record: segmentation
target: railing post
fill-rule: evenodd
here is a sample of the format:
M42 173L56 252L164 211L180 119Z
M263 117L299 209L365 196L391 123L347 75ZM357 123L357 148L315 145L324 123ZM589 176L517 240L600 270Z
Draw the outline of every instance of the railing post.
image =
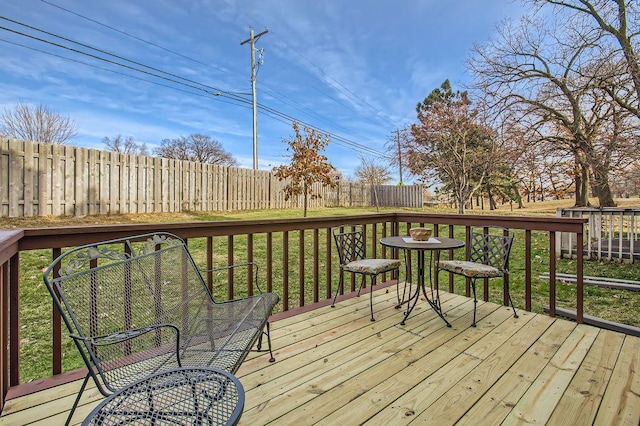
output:
M577 272L576 270L577 280L576 284L577 290L577 296L576 321L579 323L583 323L583 287L584 283L583 278L583 263L584 259L583 250L583 231L577 233L577 240L578 254L576 259L577 263Z
M449 291L450 293L454 293L455 289L454 284L454 278L453 274L448 274L449 276ZM455 237L455 230L453 225L449 225L449 231L448 235L450 239ZM448 254L448 260L453 260L454 258L454 251L455 250L451 249ZM436 273L436 279L437 277L438 273L437 275Z
M209 291L212 295L214 294L213 285L213 271L212 273L213 265L213 237L209 236L206 239L206 267L207 271L206 278L207 284Z
M503 305L505 306L509 306L509 296L508 291L510 283L510 274L508 273L503 275ZM503 232L503 236L508 237L509 235L509 230L505 229ZM505 266L506 270L509 271L509 258L507 258Z
M9 377L9 343L8 339L10 332L9 318L10 302L8 288L10 287L9 270L9 261L0 264L0 309L3 309L0 313L0 344L2 345L0 349L0 383L2 394L0 400L0 411L4 406L4 399L10 386Z
M319 283L320 279L319 258L320 253L319 250L319 229L314 227L313 234L313 302L315 303L319 301Z
M10 386L14 386L20 384L20 318L19 314L20 310L20 254L18 252L10 258L9 265L9 292L10 308L8 308L9 314L9 364Z
M326 299L330 299L332 295L332 258L331 254L332 246L332 232L331 228L326 228L326 244L325 242L326 250L326 262L325 266L326 272Z
M266 237L266 268L267 292L272 292L273 286L273 233L269 232Z
M282 295L283 311L289 310L289 287L288 283L289 279L289 232L284 230L283 235L283 247L282 274L282 280L283 286Z
M253 267L252 263L254 262L254 234L247 234L247 262L251 264L249 266L247 269L247 292L248 296L254 296L254 284L253 280L254 274Z
M532 265L531 261L532 253L531 247L532 241L531 234L531 230L525 230L525 310L530 312L532 309L532 298L531 275L531 269Z
M300 229L299 232L298 259L298 265L299 269L298 273L299 299L299 305L300 307L304 306L305 302L305 233L304 229Z
M549 284L550 288L549 293L549 314L552 318L556 316L556 244L556 231L549 231L549 246L550 250L549 259Z
M61 316L56 304L52 298L52 371L54 375L62 373L62 341ZM54 248L52 251L52 256L55 261L61 254L61 248ZM54 277L59 277L60 264L57 264L53 272ZM60 297L57 293L55 297Z
M227 238L227 265L234 265L234 236L230 234ZM234 274L232 270L230 270L227 277L227 300L234 300Z
M471 251L470 243L471 239L471 227L467 225L465 228L465 259L469 259ZM471 282L470 278L465 278L465 296L470 298L471 294Z

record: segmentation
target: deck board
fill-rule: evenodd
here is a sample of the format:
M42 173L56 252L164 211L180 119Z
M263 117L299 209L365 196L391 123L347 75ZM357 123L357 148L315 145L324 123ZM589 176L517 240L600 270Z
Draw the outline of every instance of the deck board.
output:
M625 337L623 334L601 330L583 363L573 379L569 387L564 393L561 399L549 421L550 424L561 424L566 425L590 423L594 418L602 400L606 387L610 380L617 358L609 355L613 353L619 353Z
M516 423L545 424L561 398L578 368L581 364L598 333L598 329L583 325L578 325L567 338L554 355L546 364L542 371L506 417L506 422L512 424Z
M419 304L405 325L401 327L402 311L394 308L395 292L382 289L374 293L375 322L369 321L369 296L344 300L333 308L326 306L274 322L271 329L276 363L269 363L266 354L251 354L237 373L246 391L245 407L240 424L403 424L411 422L437 424L507 424L531 422L538 424L639 424L640 411L640 338L625 335L538 314L519 312L520 318L514 319L509 308L486 302L478 302L478 328L470 327L474 303L466 297L442 293L442 304L452 328L448 328L423 301ZM34 394L8 400L0 420L0 425L36 424L40 425L63 424L80 384L73 382ZM79 423L102 398L91 382L74 417L74 423Z

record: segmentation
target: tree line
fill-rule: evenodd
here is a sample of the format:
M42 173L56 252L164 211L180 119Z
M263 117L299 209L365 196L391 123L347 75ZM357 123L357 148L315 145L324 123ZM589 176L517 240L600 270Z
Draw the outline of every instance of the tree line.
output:
M69 116L65 116L43 105L34 106L27 104L19 103L15 107L5 109L0 116L0 135L5 137L26 140L43 143L63 144L77 136L77 125ZM198 133L170 139L162 139L160 145L152 150L154 155L166 158L231 166L237 166L238 162L230 153L225 150L220 142L210 136ZM102 142L108 150L125 154L144 155L151 155L145 143L137 143L132 136L124 136L120 135L113 137L103 137Z
M637 1L621 0L529 0L531 10L519 22L505 21L498 26L497 36L485 44L475 46L466 65L474 78L465 91L454 91L448 79L416 106L417 121L404 129L397 161L403 160L410 172L426 182L440 184L439 190L453 196L461 213L476 195L488 198L493 209L497 200L522 202L524 196L561 198L573 192L576 206L589 206L589 194L596 196L600 207L615 206L614 195L637 195L640 191L639 134L640 124L640 67L638 55L640 31L640 7Z

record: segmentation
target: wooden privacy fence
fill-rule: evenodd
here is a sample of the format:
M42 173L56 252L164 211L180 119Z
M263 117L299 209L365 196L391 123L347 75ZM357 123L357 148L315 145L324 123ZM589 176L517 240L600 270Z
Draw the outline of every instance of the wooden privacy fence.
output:
M216 211L297 208L302 206L302 198L285 200L283 189L287 182L280 181L269 171L247 169L156 157L140 156L65 145L45 144L9 139L0 139L0 217L26 217L48 215L73 215L78 216L98 214L179 212L184 211ZM316 186L313 191L322 197L309 200L309 207L352 206L360 207L375 206L377 197L379 206L422 207L422 188L418 186L370 186L342 182L335 188Z

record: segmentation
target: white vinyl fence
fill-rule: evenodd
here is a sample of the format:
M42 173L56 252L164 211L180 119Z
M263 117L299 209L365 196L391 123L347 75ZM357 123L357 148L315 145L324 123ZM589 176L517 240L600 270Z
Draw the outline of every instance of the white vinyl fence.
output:
M583 253L591 258L598 259L614 260L624 262L640 262L640 208L571 208L569 209L558 209L557 216L564 217L586 217L590 221L586 224ZM573 256L578 252L575 242L575 237L570 234L563 233L558 242L561 253Z

